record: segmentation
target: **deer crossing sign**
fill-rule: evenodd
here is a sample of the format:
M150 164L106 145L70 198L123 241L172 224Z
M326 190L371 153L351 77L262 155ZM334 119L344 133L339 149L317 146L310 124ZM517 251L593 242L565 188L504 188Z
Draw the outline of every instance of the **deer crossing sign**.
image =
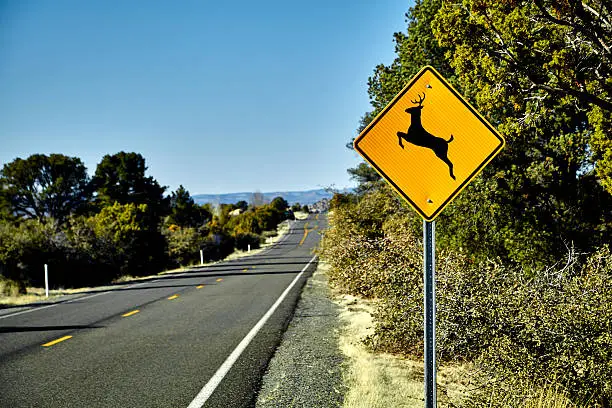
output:
M405 199L409 202L426 221L433 221L440 213L480 172L501 150L505 143L503 137L432 67L427 66L419 72L354 141L355 150Z

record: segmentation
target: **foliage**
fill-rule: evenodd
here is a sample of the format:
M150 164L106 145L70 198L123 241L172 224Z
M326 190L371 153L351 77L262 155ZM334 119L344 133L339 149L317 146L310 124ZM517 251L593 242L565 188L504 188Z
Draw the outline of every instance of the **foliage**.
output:
M467 93L475 97L479 106L487 110L504 109L503 115L519 119L526 128L550 126L550 122L573 120L577 131L565 130L557 139L573 147L564 149L566 154L574 150L580 153L586 141L594 154L587 159L596 165L599 178L609 187L612 175L609 171L610 163L606 159L606 150L610 149L610 114L612 110L612 58L610 50L612 8L606 1L594 0L584 2L573 0L562 2L548 0L491 2L477 0L460 3L444 3L434 22L436 36L444 46L449 47L447 55ZM568 139L573 133L585 140ZM578 157L578 165L587 160Z
M287 211L288 205L287 201L280 197L275 197L270 204L259 206L235 216L228 220L225 226L227 232L235 238L245 242L245 244L240 244L240 248L246 248L246 244L259 245L259 238L255 239L254 235L259 236L265 231L275 231L279 223L286 219L289 215Z
M66 156L61 154L52 154L48 156L43 154L35 154L25 159L18 158L4 165L0 175L0 206L3 210L4 215L13 214L18 217L32 218L42 220L46 217L51 217L61 222L71 214L83 208L88 201L90 196L88 188L89 181L85 167L79 158Z
M44 264L49 262L58 248L62 246L63 240L56 236L56 223L52 220L47 220L43 222L33 219L27 219L17 224L7 221L0 221L0 262L4 267L4 276L11 279L22 281L41 281Z
M289 205L287 201L283 198L279 196L280 197L276 197L269 203L270 207L278 212L285 212L289 207Z
M570 0L562 4L543 0L534 2L505 0L500 2L472 0L457 3L423 0L418 2L407 12L407 33L394 34L397 58L388 66L378 65L369 81L369 93L373 110L365 115L359 129L364 128L386 105L413 75L425 64L434 65L506 137L507 147L440 216L439 246L467 252L475 262L497 257L534 272L555 261L567 246L574 245L579 251L591 251L605 243L612 230L612 198L609 177L611 173L612 141L609 105L610 93L609 59L610 20L608 7L601 1L579 2ZM361 194L380 187L375 171L363 164L348 171L359 184L357 191Z
M21 281L6 278L0 275L0 297L3 296L13 297L26 294L27 292L26 288L23 282Z
M241 211L246 211L248 208L248 202L244 201L245 200L241 200L236 203L235 204L234 206L238 209L243 210Z
M182 185L168 197L163 196L165 189L154 179L146 175L145 159L140 154L121 152L103 157L89 186L85 169L80 160L60 155L34 155L26 160L17 159L5 166L1 176L0 203L0 277L6 282L39 286L43 283L43 264L49 264L52 286L70 287L106 283L123 274L138 275L154 273L170 266L186 265L197 260L201 249L206 260L222 259L235 249L258 248L265 232L276 231L278 224L289 216L287 200L277 196L270 204L249 208L245 200L232 205L222 205L215 209L210 205L198 206ZM230 214L236 208L245 212L235 217ZM95 191L93 203L90 191ZM259 192L256 198L264 198Z
M157 272L165 266L166 261L164 257L166 245L164 238L159 232L156 224L151 224L149 208L146 204L136 204L132 203L122 204L116 202L112 205L106 206L97 214L88 220L96 238L115 250L114 264L123 273L128 273L135 275Z
M235 248L242 250L246 250L250 247L251 249L255 249L260 247L262 236L257 234L246 232L240 232L233 235Z
M51 286L80 286L103 281L105 276L99 273L97 266L90 263L90 255L81 248L71 237L71 233L61 229L58 223L52 219L46 219L42 222L30 219L15 223L0 220L0 264L4 276L24 284L39 286L44 285L44 264L48 264Z
M508 387L507 379L516 379L531 383L542 381L563 385L573 400L584 401L590 398L608 404L612 396L612 353L612 255L605 245L586 259L569 250L567 261L527 275L523 269L506 265L495 259L476 263L465 253L448 250L439 251L437 255L437 345L440 361L474 361L486 377L497 379L490 387ZM335 285L352 294L378 299L375 333L369 341L374 348L391 352L421 356L423 346L423 319L422 244L418 219L402 205L389 188L365 194L357 203L351 200L338 201L329 219L330 228L324 236L321 250L323 258L331 264L330 279Z
M463 402L462 406L477 408L485 407L492 408L588 408L593 407L590 399L576 401L561 384L542 381L533 382L521 379L508 379L505 383L500 383L490 384L475 391Z
M601 20L591 27L585 27L582 2L568 1L565 8L546 1L491 2L466 1L460 4L445 3L433 20L434 33L442 45L448 48L446 55L455 71L457 84L468 98L496 125L507 141L507 148L485 171L482 178L470 193L469 200L487 204L487 208L476 208L463 194L453 211L446 213L452 233L445 239L456 248L462 247L478 252L473 243L493 242L495 254L513 260L529 268L541 268L555 259L570 242L582 250L590 250L604 243L612 225L611 195L602 188L607 184L605 151L610 145L609 75L602 77L611 67L604 62L610 58L594 40ZM471 225L482 225L481 231L465 229L461 214L469 214ZM601 3L591 2L591 6L598 10ZM572 25L563 24L562 20L573 20ZM486 241L471 239L478 234Z
M192 227L197 228L202 226L212 219L212 214L205 208L196 204L186 189L181 184L176 192L172 192L170 199L170 214L166 220L166 225L177 225L181 227ZM247 203L243 201L242 203Z
M195 228L173 226L174 228L168 228L164 232L168 245L167 253L172 262L177 266L188 265L199 261L199 251L203 244L205 239Z
M359 194L362 194L372 190L380 187L384 183L380 175L371 167L367 164L362 162L354 168L350 168L347 170L352 180L356 181L358 185L355 191Z
M168 214L169 199L164 198L163 194L166 188L161 186L153 177L147 177L145 173L147 169L144 157L137 153L127 153L122 151L113 155L105 155L97 167L92 183L96 193L96 201L100 207L111 205L115 202L122 204L146 204L154 218Z
M378 297L380 288L395 272L384 268L390 263L383 261L382 257L393 258L396 254L384 253L385 247L383 226L390 217L402 215L408 219L409 215L407 208L402 204L396 194L390 188L386 187L364 195L360 201L354 201L342 194L336 194L332 200L332 212L328 215L329 228L323 237L321 246L322 256L331 264L332 270L330 281L349 293L370 297Z

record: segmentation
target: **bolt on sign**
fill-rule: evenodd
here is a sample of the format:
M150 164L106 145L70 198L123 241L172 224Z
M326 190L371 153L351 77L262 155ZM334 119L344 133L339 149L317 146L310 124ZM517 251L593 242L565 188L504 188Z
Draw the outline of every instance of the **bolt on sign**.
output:
M505 143L504 138L433 68L429 66L423 68L354 141L355 150L405 199L427 221L433 221L440 213L480 172L501 150Z

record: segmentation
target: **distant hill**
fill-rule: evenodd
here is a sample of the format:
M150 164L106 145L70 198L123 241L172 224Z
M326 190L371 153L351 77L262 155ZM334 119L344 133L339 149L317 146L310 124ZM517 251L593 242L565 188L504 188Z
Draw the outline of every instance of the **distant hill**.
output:
M275 192L264 192L263 195L265 200L269 202L274 198L280 196L287 200L290 205L297 203L309 205L313 204L325 198L329 199L334 195L323 189L315 189L317 190L297 191ZM242 192L240 193L214 194L198 194L192 196L195 202L199 204L209 203L228 204L235 203L242 200L250 203L253 192Z

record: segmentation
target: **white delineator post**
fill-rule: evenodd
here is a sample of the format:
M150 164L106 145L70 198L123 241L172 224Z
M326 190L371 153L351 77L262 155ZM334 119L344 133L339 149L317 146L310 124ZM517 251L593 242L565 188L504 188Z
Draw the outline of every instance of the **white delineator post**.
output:
M252 245L248 244L248 252L252 251L251 250L251 246Z
M48 270L48 265L46 264L44 264L45 282L45 294L48 299L49 296L49 289Z
M203 251L201 248L200 253L201 265L203 265L204 264Z

